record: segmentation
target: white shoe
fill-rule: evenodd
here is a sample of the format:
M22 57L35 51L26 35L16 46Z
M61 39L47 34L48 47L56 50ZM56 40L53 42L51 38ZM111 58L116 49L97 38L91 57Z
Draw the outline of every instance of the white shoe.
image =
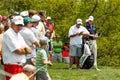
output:
M100 69L96 68L97 71L102 71Z
M100 71L102 70L98 69L96 65L92 66L98 71Z

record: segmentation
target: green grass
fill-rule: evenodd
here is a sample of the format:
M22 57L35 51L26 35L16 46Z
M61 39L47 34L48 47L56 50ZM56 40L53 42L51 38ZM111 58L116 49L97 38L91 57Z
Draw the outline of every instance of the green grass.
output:
M48 66L48 71L52 79L53 80L120 80L120 67L114 68L116 67L101 66L99 66L99 67L101 71L95 71L97 70L90 68L92 69L86 70L81 69L77 70L75 69L75 65L73 65L74 70L73 68L73 70L69 70L68 68L68 64L60 63L53 63L53 66L49 67Z

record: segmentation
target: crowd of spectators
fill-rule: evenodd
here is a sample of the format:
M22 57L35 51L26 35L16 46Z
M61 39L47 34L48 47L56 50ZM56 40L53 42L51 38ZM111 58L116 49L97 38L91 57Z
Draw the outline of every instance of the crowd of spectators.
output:
M71 26L69 30L69 34L68 35L70 39L70 42L63 42L62 43L61 38L59 35L55 35L55 26L53 21L51 17L46 15L46 11L42 10L41 9L38 13L36 10L27 10L25 11L19 12L15 12L8 17L0 15L0 59L2 63L1 65L0 63L0 68L9 73L16 76L11 77L6 75L5 77L3 76L2 75L0 80L14 80L19 76L23 75L22 76L26 78L26 80L36 80L51 80L51 79L48 72L47 71L47 65L51 66L53 62L57 62L61 63L63 61L68 64L69 64L69 69L71 70L74 63L75 61L76 65L76 68L79 69L79 60L82 54L82 37L86 35L89 39L89 44L90 48L94 54L95 58L94 61L94 65L95 69L99 70L97 67L97 51L96 40L95 40L98 36L96 32L96 27L93 23L94 17L92 16L91 15L86 23L85 27L82 26L82 21L81 19L77 19L75 25ZM33 74L36 73L36 76L29 77L30 75L29 73Z

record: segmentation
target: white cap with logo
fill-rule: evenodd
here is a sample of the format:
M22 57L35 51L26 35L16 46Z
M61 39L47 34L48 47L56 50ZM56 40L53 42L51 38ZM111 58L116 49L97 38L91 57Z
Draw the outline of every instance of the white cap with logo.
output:
M24 17L26 16L30 16L29 15L28 11L24 11L19 14Z
M22 16L14 16L12 20L12 22L16 24L17 26L19 24L24 25L23 18Z
M40 20L41 18L37 15L33 15L32 18L35 22Z
M89 16L88 20L91 21L95 20L94 19L94 17L93 16Z
M82 20L80 18L76 20L76 24L82 24Z

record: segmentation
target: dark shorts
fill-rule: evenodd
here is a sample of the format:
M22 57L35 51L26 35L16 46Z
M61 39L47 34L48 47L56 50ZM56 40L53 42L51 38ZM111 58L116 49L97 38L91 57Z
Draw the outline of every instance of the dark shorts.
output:
M51 79L47 71L46 72L44 71L38 71L36 74L36 80L51 80Z

